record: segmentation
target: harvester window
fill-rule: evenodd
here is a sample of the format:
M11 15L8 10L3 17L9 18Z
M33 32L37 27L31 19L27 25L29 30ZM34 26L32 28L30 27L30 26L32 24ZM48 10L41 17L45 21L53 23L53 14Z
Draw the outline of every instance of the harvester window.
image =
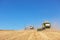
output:
M50 26L50 24L45 24L46 26Z

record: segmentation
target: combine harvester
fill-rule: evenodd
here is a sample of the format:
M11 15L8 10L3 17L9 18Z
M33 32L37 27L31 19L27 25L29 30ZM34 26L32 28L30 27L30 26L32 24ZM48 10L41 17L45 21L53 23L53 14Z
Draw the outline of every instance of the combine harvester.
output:
M46 29L50 29L51 27L51 23L47 21L46 21L42 24L42 28L38 28L37 31L41 31Z
M35 28L32 26L28 26L24 28L26 29L24 30L31 30Z

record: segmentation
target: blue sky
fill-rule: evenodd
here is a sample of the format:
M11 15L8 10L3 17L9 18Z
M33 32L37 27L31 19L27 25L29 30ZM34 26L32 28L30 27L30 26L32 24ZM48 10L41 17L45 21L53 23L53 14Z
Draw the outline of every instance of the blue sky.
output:
M59 22L60 18L60 0L0 0L0 29L5 29L9 30L7 29L11 30L15 30L24 29L25 26L30 25L34 25L36 27L41 26L42 22L45 22L43 21L48 20L52 23L56 22L55 21L59 23L60 21Z

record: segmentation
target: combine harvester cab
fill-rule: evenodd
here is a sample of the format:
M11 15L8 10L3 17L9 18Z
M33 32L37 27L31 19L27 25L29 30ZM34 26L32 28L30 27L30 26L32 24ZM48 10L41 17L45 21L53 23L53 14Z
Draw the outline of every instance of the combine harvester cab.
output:
M50 23L47 21L42 24L43 26L41 27L46 28L51 28L51 23Z
M30 29L34 29L34 27L32 26L30 26Z

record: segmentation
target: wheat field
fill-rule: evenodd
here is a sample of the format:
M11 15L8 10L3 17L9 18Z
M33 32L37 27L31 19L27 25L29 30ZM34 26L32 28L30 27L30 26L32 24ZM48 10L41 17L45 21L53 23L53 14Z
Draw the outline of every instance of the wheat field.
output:
M41 31L31 30L22 30L16 31L10 30L12 31L8 30L1 30L0 33L0 40L60 40L60 31L49 29Z

